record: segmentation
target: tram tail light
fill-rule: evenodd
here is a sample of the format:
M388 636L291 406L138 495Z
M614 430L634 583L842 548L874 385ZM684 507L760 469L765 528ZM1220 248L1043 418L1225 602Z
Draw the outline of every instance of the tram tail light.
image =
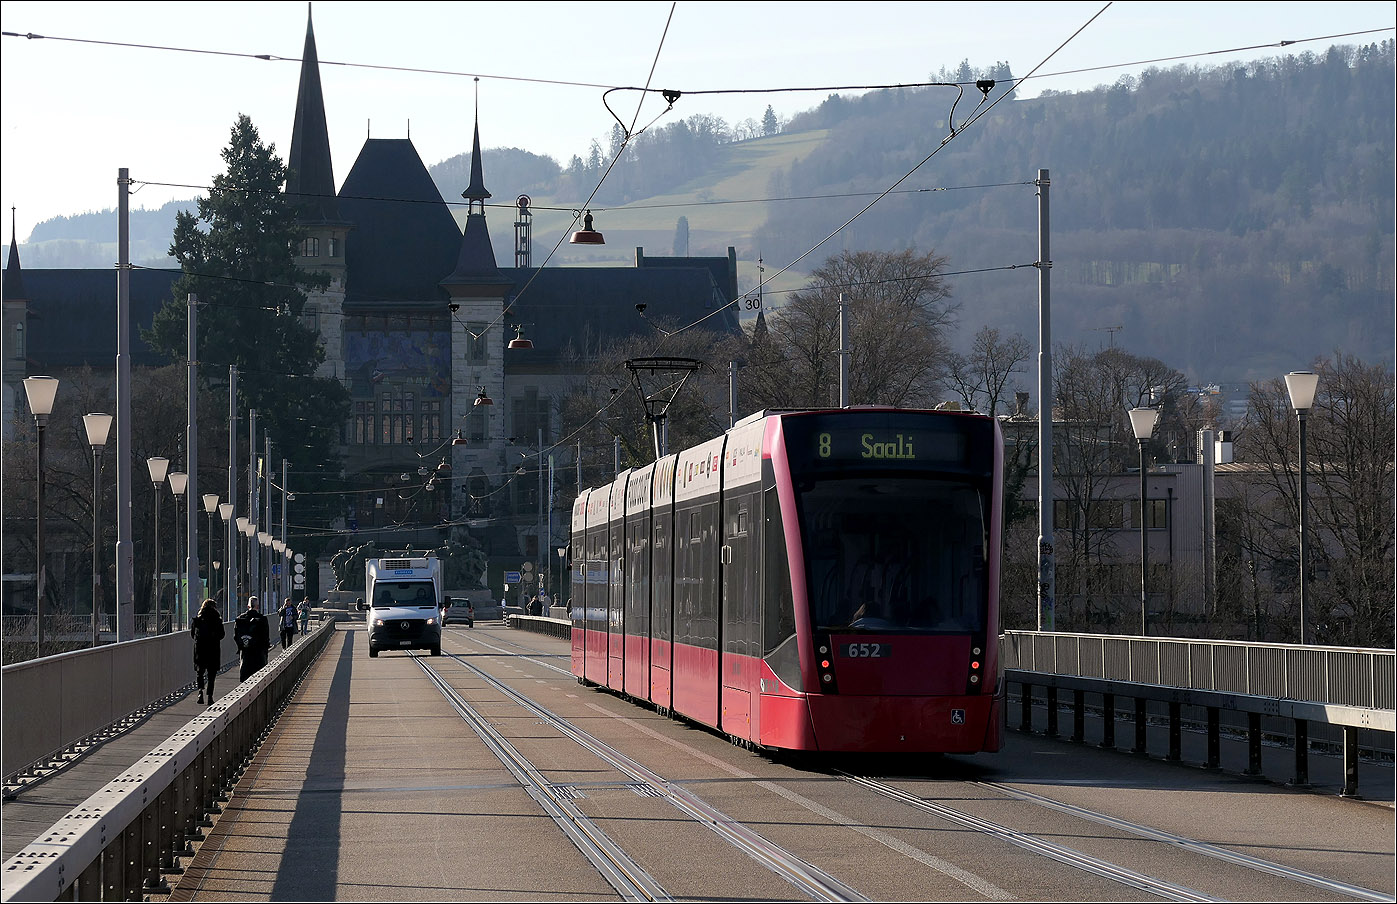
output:
M819 682L819 687L822 692L831 693L837 692L837 685L834 672L833 663L834 659L832 645L827 637L823 638L817 638L816 646L817 660L817 671Z
M972 648L969 664L968 685L971 690L975 690L979 688L982 682L983 650L980 646L976 646Z

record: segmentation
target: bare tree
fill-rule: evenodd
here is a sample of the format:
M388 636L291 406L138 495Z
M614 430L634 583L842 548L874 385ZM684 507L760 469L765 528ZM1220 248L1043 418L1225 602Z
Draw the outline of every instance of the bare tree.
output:
M851 322L850 399L853 404L928 405L937 403L948 349L947 335L954 323L956 307L950 301L950 288L939 274L946 262L943 257L906 250L899 252L844 251L831 257L813 273L810 285L793 295L787 304L767 318L768 336L750 350L745 381L758 407L822 407L838 403L838 303L841 292L846 296Z
M1185 375L1154 358L1137 356L1117 348L1089 352L1079 347L1057 349L1054 449L1054 477L1063 497L1053 516L1058 545L1059 614L1064 626L1110 628L1132 623L1133 610L1115 542L1126 523L1126 506L1116 487L1124 473L1138 466L1137 445L1127 416L1130 408L1152 405L1162 410L1159 423L1146 451L1153 460L1175 460L1181 447L1189 450L1198 415L1196 400L1186 389Z
M1001 406L1007 406L1006 393L1014 390L1017 385L1011 383L1014 374L1022 373L1022 365L1031 357L1032 345L1019 333L1002 337L1000 330L986 325L976 333L969 354L951 353L947 359L947 381L950 387L961 399L967 408L993 415L1000 413Z
M1320 378L1315 403L1308 416L1307 447L1309 463L1307 496L1313 540L1306 544L1310 555L1307 617L1316 642L1385 647L1393 643L1393 473L1394 395L1392 370L1382 365L1369 365L1352 356L1339 354L1314 364ZM1252 385L1248 421L1239 438L1240 451L1256 468L1248 531L1254 545L1250 551L1271 572L1272 584L1286 594L1286 603L1276 607L1288 637L1299 636L1294 588L1298 585L1298 423L1281 379Z

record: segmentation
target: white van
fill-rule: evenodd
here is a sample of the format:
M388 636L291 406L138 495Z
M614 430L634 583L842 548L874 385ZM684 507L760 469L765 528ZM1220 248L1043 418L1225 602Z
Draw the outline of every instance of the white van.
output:
M429 558L392 558L370 559L366 561L366 604L360 604L366 609L369 657L376 657L381 650L402 649L427 649L435 656L440 655L441 634L440 613L442 583L440 559Z

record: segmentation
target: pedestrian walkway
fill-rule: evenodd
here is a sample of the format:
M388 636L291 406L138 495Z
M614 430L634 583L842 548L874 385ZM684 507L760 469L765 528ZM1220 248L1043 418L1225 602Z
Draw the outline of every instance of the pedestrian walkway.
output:
M8 860L64 816L157 747L207 707L198 704L191 666L190 683L181 697L170 705L151 714L145 721L121 735L95 747L59 772L20 791L13 800L5 800L0 807L0 822L4 822L0 838L4 861ZM215 684L216 695L220 696L238 686L237 669L236 665L220 674Z

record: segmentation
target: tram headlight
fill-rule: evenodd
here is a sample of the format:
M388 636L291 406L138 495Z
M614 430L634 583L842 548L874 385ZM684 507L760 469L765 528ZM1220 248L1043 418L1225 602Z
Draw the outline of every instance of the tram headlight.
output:
M977 684L981 677L977 674L972 674L969 679L971 684Z
M833 682L833 675L827 672L822 675L822 680L827 684Z

